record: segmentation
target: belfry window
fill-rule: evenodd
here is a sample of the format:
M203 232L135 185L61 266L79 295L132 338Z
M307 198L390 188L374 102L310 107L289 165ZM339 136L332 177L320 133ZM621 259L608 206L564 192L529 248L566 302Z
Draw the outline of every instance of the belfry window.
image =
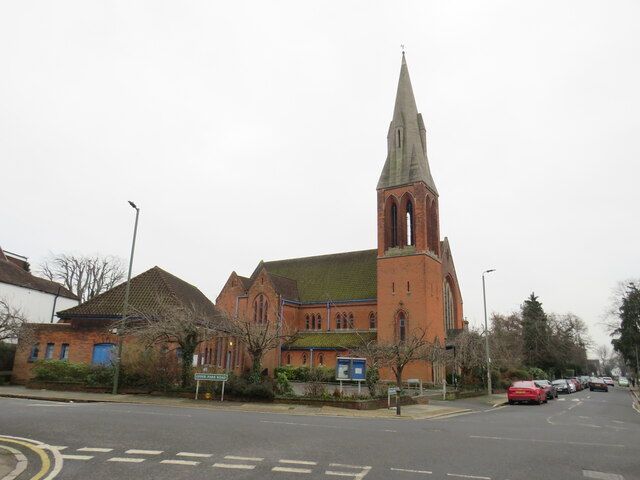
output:
M415 245L414 219L414 215L412 203L408 200L406 207L406 235L407 233L406 244L409 245Z
M396 131L395 140L395 144L396 148L401 148L402 146L402 130L401 128L397 128Z
M397 207L395 203L391 207L391 247L398 247L398 216Z

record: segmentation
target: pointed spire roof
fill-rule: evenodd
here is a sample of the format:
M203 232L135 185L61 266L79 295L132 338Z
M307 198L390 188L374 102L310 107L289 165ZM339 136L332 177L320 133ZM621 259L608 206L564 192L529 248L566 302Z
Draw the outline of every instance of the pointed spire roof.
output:
M429 167L426 151L426 129L421 115L417 109L405 56L403 51L401 68L393 116L388 133L388 155L376 189L385 189L419 182L423 182L434 194L438 195Z

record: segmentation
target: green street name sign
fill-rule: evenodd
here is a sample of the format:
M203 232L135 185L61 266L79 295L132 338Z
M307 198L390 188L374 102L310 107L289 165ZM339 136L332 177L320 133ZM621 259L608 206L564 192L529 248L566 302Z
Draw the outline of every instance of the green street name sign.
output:
M213 381L227 381L228 379L228 374L217 374L199 373L195 373L195 380L200 381L204 380Z

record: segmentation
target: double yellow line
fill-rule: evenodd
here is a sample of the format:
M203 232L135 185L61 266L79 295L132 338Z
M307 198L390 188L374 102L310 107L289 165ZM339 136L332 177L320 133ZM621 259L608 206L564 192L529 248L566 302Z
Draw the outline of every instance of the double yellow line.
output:
M11 439L5 438L0 435L0 442L3 442L17 444L22 446L28 448L38 454L42 462L42 466L40 470L36 475L31 478L31 480L38 480L42 478L49 471L51 467L51 463L48 456L46 452L39 448L29 443Z

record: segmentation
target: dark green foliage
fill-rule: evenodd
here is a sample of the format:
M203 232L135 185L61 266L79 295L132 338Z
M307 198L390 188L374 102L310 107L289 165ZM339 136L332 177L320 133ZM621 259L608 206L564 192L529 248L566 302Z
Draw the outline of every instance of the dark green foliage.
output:
M522 329L524 353L524 361L526 365L547 368L551 366L550 331L547 316L536 296L533 292L528 299L521 305L522 315Z
M535 367L531 367L528 372L530 376L531 379L540 380L547 379L547 373L540 369Z
M239 398L249 398L271 400L274 398L274 389L272 380L268 378L264 378L262 383L259 384L251 383L248 375L241 375L230 374L229 379L226 383L225 390L225 396L230 395L228 396ZM216 382L216 394L220 394L221 388L221 382Z
M283 395L292 394L292 389L291 385L287 376L284 372L276 372L275 382L278 393Z
M329 382L335 381L335 369L328 367L316 367L312 368L306 367L295 367L285 366L283 367L277 367L275 370L276 377L280 373L285 374L289 381L306 382L312 381Z
M13 363L15 355L16 348L16 344L0 342L0 371L11 371L13 367Z
M373 397L375 397L377 393L376 388L378 382L380 378L379 371L374 368L369 368L366 372L366 384L370 394Z
M625 361L635 371L636 379L638 376L638 364L640 360L638 357L640 350L640 286L632 282L627 285L619 305L617 315L620 320L620 326L614 330L614 334L618 337L611 341L615 350L621 354Z
M113 367L101 365L92 365L84 363L72 363L65 360L39 360L33 368L32 372L34 379L39 381L68 382L84 383L90 386L107 386L112 385L113 379Z
M531 378L529 371L520 369L514 369L512 370L508 370L506 374L506 377L512 380L530 380Z

